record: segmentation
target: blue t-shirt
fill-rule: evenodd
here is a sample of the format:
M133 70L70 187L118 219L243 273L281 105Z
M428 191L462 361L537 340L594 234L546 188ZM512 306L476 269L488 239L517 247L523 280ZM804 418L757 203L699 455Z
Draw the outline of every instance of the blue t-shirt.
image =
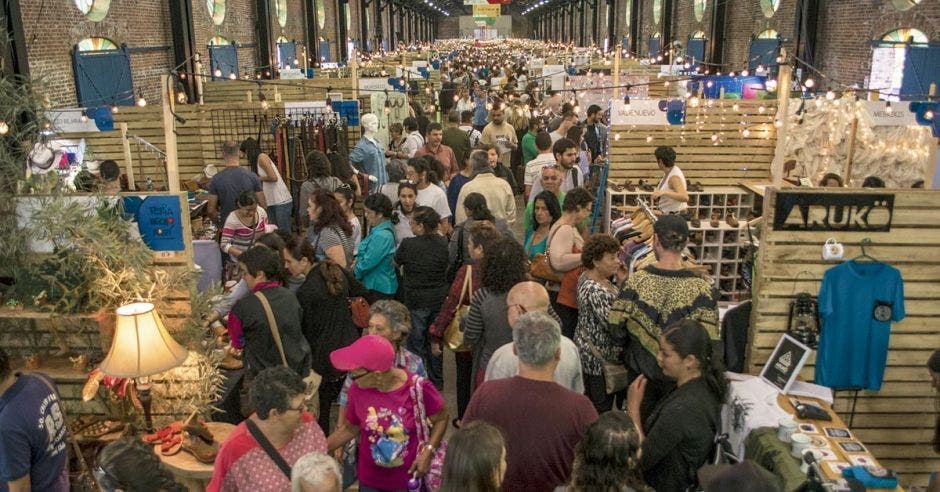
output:
M835 389L855 389L880 390L886 363L891 321L900 321L905 317L903 283L900 273L895 267L882 263L863 263L849 261L829 269L824 275L818 301L822 327L815 367L815 383Z
M70 489L67 471L67 453L65 420L59 398L41 379L46 376L17 374L16 382L0 397L0 492L8 491L7 483L29 474L32 490L41 491L66 492Z
M210 194L218 197L219 221L223 223L231 212L237 208L236 202L239 196L246 191L251 191L257 193L262 191L262 185L259 177L248 169L241 167L225 167L212 177L206 189Z

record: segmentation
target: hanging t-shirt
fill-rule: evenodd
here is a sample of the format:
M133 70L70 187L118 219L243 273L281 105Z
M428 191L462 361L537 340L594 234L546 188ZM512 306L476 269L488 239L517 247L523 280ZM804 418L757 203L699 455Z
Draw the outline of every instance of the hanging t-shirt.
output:
M820 319L822 325L815 370L815 383L835 389L855 389L880 390L885 368L889 341L890 323L902 320L905 315L904 304L903 281L897 269L885 263L863 263L849 261L825 271L818 298Z
M410 387L412 376L409 372L407 382L398 389L386 393L373 389L361 388L355 383L349 388L346 413L349 423L360 428L358 455L358 476L360 483L369 487L385 490L400 490L405 488L410 477L408 470L418 454L418 440L414 401ZM434 416L443 409L444 403L441 395L427 379L420 378L426 416Z

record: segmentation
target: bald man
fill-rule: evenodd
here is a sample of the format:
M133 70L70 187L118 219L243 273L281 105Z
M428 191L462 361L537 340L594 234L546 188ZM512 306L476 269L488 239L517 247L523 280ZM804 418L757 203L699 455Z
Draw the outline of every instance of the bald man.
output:
M539 283L529 281L516 284L507 295L507 316L510 327L514 328L519 317L526 313L533 312L545 312L557 319L557 315L551 312L550 304L547 290ZM584 388L580 358L577 346L568 337L561 337L561 354L559 363L555 370L554 379L560 385L578 393L584 394ZM510 342L497 349L488 363L485 374L485 381L515 377L518 373L519 361L513 350L513 343Z

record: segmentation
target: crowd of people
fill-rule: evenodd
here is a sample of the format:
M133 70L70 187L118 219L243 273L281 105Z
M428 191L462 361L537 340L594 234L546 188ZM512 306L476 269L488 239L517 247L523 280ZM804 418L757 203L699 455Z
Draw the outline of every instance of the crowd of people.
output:
M607 132L601 107L588 107L584 118L556 92L542 95L537 81L528 81L520 61L483 50L468 53L447 72L440 99L444 125L433 121L419 108L399 126L393 125L387 149L372 138L376 115L362 116L364 135L351 153L314 151L305 156L306 178L294 195L272 160L253 139L222 144L223 167L208 181L208 216L219 224L228 293L216 303L206 324L229 341L228 358L242 368L235 429L220 448L208 490L340 490L358 481L359 491L413 491L417 480L433 490L464 491L641 490L682 491L698 483L696 471L710 459L728 384L711 349L718 322L716 290L701 277L682 268L680 253L690 238L687 221L679 215L662 215L651 234L656 263L631 274L619 258L625 242L612 235L588 233L595 205L596 163L605 159ZM178 490L138 441L121 440L99 456L100 481L109 490ZM56 491L61 451L30 470L29 460L2 468L4 481L26 478ZM665 176L659 195L682 206L685 183L670 148L656 150ZM14 377L5 356L0 357L0 391L30 391L39 399L56 397L37 376ZM462 338L453 382L444 380L444 349L456 323ZM633 384L611 390L605 372L610 364L623 365ZM456 408L448 408L441 393L447 383L456 388ZM304 379L312 370L323 378L315 391ZM4 419L4 450L28 438L11 439ZM25 410L23 424L37 419Z

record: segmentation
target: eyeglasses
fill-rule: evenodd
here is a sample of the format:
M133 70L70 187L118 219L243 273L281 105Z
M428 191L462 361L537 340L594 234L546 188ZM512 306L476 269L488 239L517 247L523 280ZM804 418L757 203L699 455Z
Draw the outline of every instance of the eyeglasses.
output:
M284 412L291 411L296 411L301 412L305 410L305 406L306 405L302 404L295 408L291 407L286 408Z
M520 304L512 304L507 306L509 307L507 308L515 308L519 309L520 313L523 314L529 313L527 309L524 305Z
M348 183L342 183L336 188L345 189L352 189L351 185Z
M350 377L350 379L354 381L359 379L369 374L371 374L371 371L366 371L358 375L353 376L352 374Z

